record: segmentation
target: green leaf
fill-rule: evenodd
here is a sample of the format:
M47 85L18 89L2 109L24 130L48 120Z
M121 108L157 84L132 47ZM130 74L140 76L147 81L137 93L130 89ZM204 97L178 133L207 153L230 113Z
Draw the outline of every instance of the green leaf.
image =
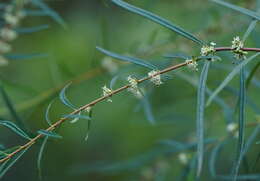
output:
M73 110L77 109L68 99L66 95L66 92L67 88L72 84L70 83L66 85L60 92L59 97L63 104L71 108L71 109L75 109Z
M49 115L50 109L54 101L55 100L51 101L47 107L45 114L45 119L49 126L53 125L52 124L51 119L50 121Z
M245 60L243 60L243 62L236 66L232 71L219 86L212 94L209 98L206 104L208 106L210 105L212 101L224 88L235 76L235 75L239 73L239 72L243 67L249 63L255 58L259 55L260 55L260 53L256 53L256 54L250 57Z
M17 134L26 139L31 140L30 136L29 136L21 129L14 123L9 121L4 120L0 120L0 125L2 125L10 129Z
M246 39L247 39L254 29L257 23L257 20L253 20L250 24L247 30L244 34L243 38L242 39L242 40L244 43Z
M246 81L246 88L248 89L250 84L253 79L255 74L260 67L260 62L258 62L253 68L250 73Z
M133 63L137 65L139 65L152 70L159 69L156 66L144 60L137 58L127 56L123 56L109 51L99 47L97 47L97 51L98 50L103 53L116 59L117 59L128 62Z
M38 133L46 136L49 137L60 139L62 139L62 136L61 136L54 132L48 131L42 129L38 131Z
M237 154L237 158L234 170L234 176L233 181L236 181L237 179L238 174L240 166L242 159L243 156L242 156L244 148L244 138L245 120L245 113L246 95L245 81L245 77L244 66L240 71L240 80L239 99L239 117L238 124L239 122L238 137L238 143Z
M58 13L53 10L49 7L48 6L46 3L41 0L31 0L31 1L34 5L39 7L41 9L47 14L51 17L58 23L66 29L67 27L66 23L65 22Z
M7 161L2 165L0 167L0 179L4 178L3 177L10 168L17 162L30 147L30 146L28 147L23 150L19 152L12 158Z
M20 27L15 29L16 32L20 34L25 34L37 32L48 29L49 27L49 25L45 25L45 24L43 25L36 26L34 27L30 27L22 28Z
M65 118L68 118L77 119L75 118L80 119L91 120L91 118L90 117L86 115L76 114L67 114L69 115L64 115Z
M113 77L110 82L110 86L109 86L112 91L115 84L119 77L118 75L117 75Z
M129 4L123 1L119 0L112 0L113 3L133 13L137 14L146 18L167 28L179 34L184 37L197 43L201 45L205 44L204 43L196 37L190 33L178 26L173 24L167 20L164 19L152 13L142 9Z
M144 110L145 115L147 120L153 125L156 123L154 122L156 122L153 114L151 105L149 99L148 95L145 95L141 101L142 101L142 103Z
M42 174L41 163L44 150L46 146L46 144L48 140L48 136L46 136L43 140L43 141L40 148L37 160L37 166L39 174L39 177L41 181L42 179Z
M30 54L8 54L4 56L8 59L15 60L21 60L30 59L37 58L41 58L45 57L44 58L49 56L48 54L44 53L34 53Z
M243 14L251 17L258 20L259 22L260 18L260 17L256 12L248 10L248 9L237 6L221 0L212 0L212 1L221 5L229 8L239 12Z
M19 127L21 127L22 130L26 130L25 127L26 127L22 120L21 119L16 111L14 106L12 102L4 88L0 83L0 91L3 98L4 102L10 113L10 114L16 122L17 123Z
M206 61L204 64L200 77L198 88L197 107L197 119L196 117L197 123L197 137L198 141L197 150L198 159L197 176L199 177L201 173L203 164L204 150L204 123L205 105L205 101L206 87L206 83L208 75L208 73L211 61Z
M216 161L217 161L222 148L222 147L228 143L228 140L224 140L224 141L219 142L214 148L211 153L209 163L209 170L212 177L215 178L217 177L216 168Z

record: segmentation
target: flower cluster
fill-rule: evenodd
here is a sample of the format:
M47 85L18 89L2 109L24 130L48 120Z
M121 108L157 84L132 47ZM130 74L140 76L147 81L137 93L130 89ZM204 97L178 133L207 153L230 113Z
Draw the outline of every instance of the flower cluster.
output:
M111 74L113 75L114 74L118 71L118 67L117 63L114 62L111 57L107 57L108 56L104 57L104 58L101 63L101 66L107 71Z
M158 71L152 70L154 71L149 72L148 75L150 77L151 77L150 81L156 85L158 86L162 84L161 77Z
M229 123L226 128L227 132L235 136L236 138L238 135L238 130L237 132L238 126L238 124L233 122L231 123Z
M190 158L188 154L186 153L181 153L178 155L178 159L180 162L181 163L184 165L187 165L189 161Z
M191 59L187 59L186 61L188 68L192 69L193 70L198 71L198 65L196 61L197 60Z
M232 44L231 49L232 47L233 52L235 55L234 57L237 59L245 58L245 56L247 53L247 52L242 50L243 46L244 48L244 43L241 41L239 36L237 36L233 38Z
M138 87L138 83L137 79L133 78L130 76L128 76L127 81L129 82L130 86L128 89L128 91L132 93L138 98L142 98L143 96L139 88Z
M102 87L103 92L103 96L105 96L105 97L111 94L112 92L112 90L108 88L107 87L106 85ZM108 98L107 102L108 100L108 102L112 102L112 99Z
M211 42L209 46L207 45L202 47L201 50L201 55L203 56L207 56L214 53L215 52L215 48L216 44L217 43Z
M2 28L0 30L0 66L3 66L8 64L8 60L2 55L8 53L12 50L10 43L10 42L14 40L18 37L18 35L14 29L18 26L20 22L25 16L25 14L20 10L15 7L15 5L9 5L5 7L3 15L4 24Z

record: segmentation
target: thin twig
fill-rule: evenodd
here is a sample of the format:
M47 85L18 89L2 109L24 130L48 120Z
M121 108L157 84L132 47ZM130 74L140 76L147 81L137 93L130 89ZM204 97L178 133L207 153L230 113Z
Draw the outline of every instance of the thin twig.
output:
M129 83L128 85L126 85L113 91L105 96L103 96L89 103L70 113L69 115L75 115L87 109L87 108L95 106L97 103L101 102L114 95L123 91L130 87ZM6 156L6 157L0 160L0 163L2 163L8 160L24 149L28 148L29 147L34 144L37 140L43 137L44 135L39 133L38 135L25 144ZM157 72L157 73L151 76L148 76L142 79L138 80L137 79L138 84L150 79L157 75L160 75L185 66L191 62L186 62L180 64L174 65ZM56 122L46 129L46 131L51 131L53 130L64 122L69 119L69 116L65 118L62 118ZM229 47L218 47L220 48L215 48L216 51L232 51L233 49ZM241 50L248 51L260 52L260 48L244 48Z

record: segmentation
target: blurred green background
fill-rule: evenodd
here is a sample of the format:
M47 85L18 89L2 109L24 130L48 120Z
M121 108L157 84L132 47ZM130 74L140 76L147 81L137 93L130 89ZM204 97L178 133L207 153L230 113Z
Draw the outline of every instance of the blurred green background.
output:
M200 50L197 45L158 25L115 6L108 1L96 0L53 0L46 3L61 15L67 24L66 30L49 17L27 17L22 24L22 28L44 24L49 24L49 29L31 34L20 35L13 45L15 53L49 53L48 57L25 60L10 61L9 66L0 68L0 76L4 86L15 106L17 111L30 130L36 131L47 126L45 119L45 111L50 101L56 98L50 112L50 117L54 121L70 111L58 100L58 94L63 86L72 81L71 85L67 92L68 97L72 103L78 106L86 104L102 95L102 86L108 85L115 74L110 74L102 64L105 56L96 50L96 45L121 54L135 56L146 59L164 67L168 64L181 62L181 60L174 60L166 59L163 55L169 53L186 53L190 55L198 55ZM64 137L60 140L50 140L44 153L42 163L43 180L60 180L69 181L73 179L78 181L93 180L156 180L155 175L157 168L166 168L168 176L164 180L176 180L185 167L178 159L178 154L159 154L142 166L138 167L138 161L125 170L122 165L112 171L100 171L94 169L97 162L108 165L135 158L139 155L145 155L150 151L161 147L160 141L169 139L187 143L195 140L196 130L196 88L189 83L172 72L171 79L167 80L159 88L146 83L144 88L148 94L151 110L155 120L155 124L151 124L142 103L128 92L124 92L112 97L113 103L103 102L96 105L93 110L93 120L88 140L84 141L87 130L87 122L83 119L74 124L66 123L59 128L58 133ZM233 37L243 35L252 19L206 0L187 0L183 1L171 0L131 0L130 3L160 15L191 32L207 42L214 41L220 46L229 46ZM27 180L38 180L36 161L40 144L36 144L7 174L2 180L6 181ZM221 109L215 103L206 110L206 136L212 138L220 138L227 135L226 124ZM216 67L211 68L208 85L213 91L233 67L231 55L221 53L222 61L216 63ZM235 139L217 159L217 167L219 173L230 173L236 149ZM147 74L147 70L133 65L125 64L117 60L113 60L118 68L122 79L116 83L115 89L127 83L125 79L129 75L135 75L141 77ZM8 130L1 127L0 140L8 148L25 142ZM246 47L259 47L260 42L258 25L246 42ZM224 90L220 95L234 110L237 100L237 95ZM256 0L234 0L229 2L252 10L256 10ZM247 93L258 107L260 102L259 87L252 86ZM259 145L253 145L248 156L248 164L252 165L259 151ZM185 68L175 71L181 75L185 74L191 78L195 78L200 75ZM203 180L212 180L207 167L209 153L206 154L203 176ZM0 113L1 117L12 120L12 118L1 100ZM246 122L254 122L256 114L248 105ZM238 79L234 79L231 86L238 91ZM254 78L259 78L259 70ZM247 131L247 135L253 130L250 128ZM249 67L255 66L256 60ZM254 171L260 173L259 167Z

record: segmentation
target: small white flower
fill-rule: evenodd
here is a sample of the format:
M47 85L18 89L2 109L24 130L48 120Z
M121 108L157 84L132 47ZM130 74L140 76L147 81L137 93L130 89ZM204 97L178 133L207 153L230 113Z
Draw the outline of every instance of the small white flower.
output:
M233 38L232 45L232 49L234 49L238 50L242 48L243 48L244 44L240 39L240 38L241 37L237 36Z
M93 107L89 106L83 110L87 112L89 113L91 113L89 112L93 109L91 108Z
M187 165L189 160L189 156L185 153L180 153L178 156L178 158L181 164L182 163L183 165Z
M8 60L6 58L0 55L0 67L3 66L9 65L7 64L9 63Z
M17 26L19 22L19 18L16 16L9 13L7 13L4 15L4 19L6 23L13 27L13 26Z
M187 59L186 61L188 68L192 69L193 70L198 71L198 65L196 61L192 59Z
M202 56L206 56L215 52L215 49L216 43L212 42L211 41L210 46L205 45L207 46L202 46L201 50L201 54Z
M7 41L12 41L17 38L18 35L17 34L14 30L7 28L3 28L2 30L1 28L0 34L1 38Z
M129 92L133 93L136 97L140 99L141 98L144 96L142 94L138 87L138 83L137 79L133 78L130 76L128 76L127 81L129 82L130 86L128 89Z
M11 47L8 43L5 42L0 40L0 53L6 53L10 52L12 48Z
M107 96L111 94L112 92L112 90L108 88L107 87L106 85L102 87L103 92L103 96ZM108 98L107 100L108 102L112 102L112 99Z
M234 56L236 59L245 58L245 56L247 53L247 52L242 50L243 46L244 48L244 43L241 41L239 36L237 36L233 38L232 44L231 48L233 49L233 53L235 54Z
M150 81L154 83L154 84L158 86L162 84L161 77L159 73L158 75L158 71L153 70L147 74L149 75L147 76L151 77Z
M101 63L101 66L107 71L111 74L115 74L118 70L118 66L117 63L114 62L111 57L104 57L104 58Z
M226 130L230 133L232 133L237 130L238 126L238 124L233 122L231 123L229 123L226 128Z

